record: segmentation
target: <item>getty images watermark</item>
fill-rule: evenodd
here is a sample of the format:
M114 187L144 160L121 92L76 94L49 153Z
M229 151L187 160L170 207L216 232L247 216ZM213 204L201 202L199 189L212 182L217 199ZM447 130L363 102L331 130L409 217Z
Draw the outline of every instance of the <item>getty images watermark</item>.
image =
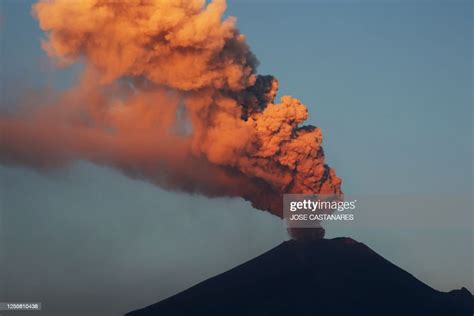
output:
M315 195L303 194L284 194L283 204L284 218L289 228L310 228L321 227L321 222L328 221L353 221L355 217L353 212L356 208L357 204L357 200L345 200L343 194L319 194Z

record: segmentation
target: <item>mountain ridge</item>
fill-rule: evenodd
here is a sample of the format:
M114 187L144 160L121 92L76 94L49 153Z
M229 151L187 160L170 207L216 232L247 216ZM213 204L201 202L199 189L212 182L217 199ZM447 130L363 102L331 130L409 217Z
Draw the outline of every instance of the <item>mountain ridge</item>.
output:
M162 301L139 310L127 313L126 316L175 315L341 315L414 315L471 316L474 311L472 294L465 288L444 293L433 289L402 269L387 260L365 245L350 238L342 237L331 239L303 240L292 240L286 241L261 255L228 271L208 279Z

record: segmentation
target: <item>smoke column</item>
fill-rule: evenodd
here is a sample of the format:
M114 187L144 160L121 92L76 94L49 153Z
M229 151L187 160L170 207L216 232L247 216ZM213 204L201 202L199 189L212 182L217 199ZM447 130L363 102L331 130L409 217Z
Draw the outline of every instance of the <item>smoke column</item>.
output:
M21 164L40 169L58 168L76 160L85 160L119 169L128 176L146 180L166 189L201 194L212 197L241 197L251 202L254 207L282 217L282 193L341 193L341 181L324 161L321 130L313 126L301 126L308 116L307 108L293 97L284 96L275 104L278 82L275 77L256 74L257 60L236 27L234 17L223 19L226 3L219 0L206 4L205 0L137 0L133 1L87 0L78 1L60 0L40 0L31 10L46 34L41 47L61 66L82 62L84 70L76 84L66 91L57 93L46 100L37 99L34 105L0 117L0 161L4 164Z

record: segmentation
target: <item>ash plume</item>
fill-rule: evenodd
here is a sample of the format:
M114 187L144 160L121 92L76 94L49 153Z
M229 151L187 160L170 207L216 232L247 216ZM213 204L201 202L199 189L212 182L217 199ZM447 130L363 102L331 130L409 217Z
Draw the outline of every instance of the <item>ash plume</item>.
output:
M82 62L84 70L77 84L46 102L39 101L33 106L14 114L0 116L0 161L5 164L21 164L40 169L56 168L81 159L117 168L129 176L146 180L165 188L214 197L224 196L241 197L251 202L254 207L282 217L282 193L341 193L341 181L324 160L321 131L318 127L302 125L308 117L308 110L299 100L289 96L283 96L279 102L275 102L278 86L277 78L256 74L257 60L236 27L234 17L222 19L226 6L225 1L184 0L126 1L94 0L73 1L63 0L40 0L32 10L46 36L41 45L47 54L61 66Z

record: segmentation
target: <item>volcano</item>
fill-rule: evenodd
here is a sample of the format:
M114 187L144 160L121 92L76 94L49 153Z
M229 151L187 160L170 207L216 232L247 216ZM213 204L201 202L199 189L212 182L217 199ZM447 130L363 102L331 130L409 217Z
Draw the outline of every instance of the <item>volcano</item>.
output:
M368 315L459 316L472 316L474 311L474 302L472 294L465 288L448 292L440 292L423 283L407 272L389 262L365 245L350 238L312 240L292 240L284 242L271 250L235 268L200 283L178 294L150 306L126 314L126 316L205 315L240 315L273 315L315 315Z

